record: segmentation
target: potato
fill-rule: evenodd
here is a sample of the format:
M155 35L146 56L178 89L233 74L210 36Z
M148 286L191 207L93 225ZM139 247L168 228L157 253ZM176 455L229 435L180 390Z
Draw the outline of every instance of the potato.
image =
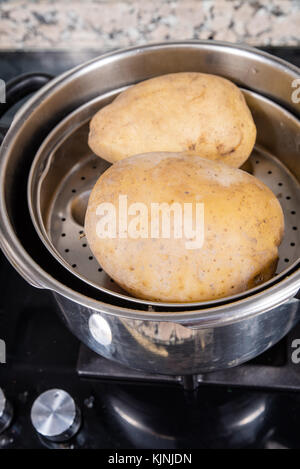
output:
M205 159L195 155L180 153L174 154L161 152L136 155L120 161L113 165L101 175L90 195L85 222L85 231L90 248L105 271L122 287L136 297L155 301L174 302L192 302L218 299L245 291L268 280L273 276L277 264L278 248L283 236L284 222L282 209L274 194L260 181L242 170L230 167L222 163ZM186 244L196 237L189 234L175 238L175 218L171 215L171 238L163 238L161 229L159 238L150 237L151 207L152 203L182 204L189 203L193 206L194 227L196 222L196 203L204 205L203 246L194 248ZM111 203L116 209L117 220L121 212L119 195L127 196L128 213L132 203L141 203L148 208L148 238L128 236L130 223L135 220L134 211L130 211L127 230L121 238L121 226L117 221L116 238L100 238L97 233L98 222L104 219L95 212L101 203ZM141 221L138 226L141 235L144 225Z
M226 79L209 74L188 72L164 75L141 82L120 94L113 102L102 109L93 117L90 124L89 145L96 154L110 162L114 162L138 153L155 152L159 151L174 152L188 151L212 160L219 160L233 167L240 167L251 153L256 137L256 128L242 93L236 85Z

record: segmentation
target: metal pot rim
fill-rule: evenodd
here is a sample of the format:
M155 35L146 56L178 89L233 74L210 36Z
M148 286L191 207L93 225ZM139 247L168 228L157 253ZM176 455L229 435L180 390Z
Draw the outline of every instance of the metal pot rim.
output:
M56 280L44 270L31 258L18 239L9 220L4 200L4 177L6 166L16 133L21 131L23 122L28 118L41 101L45 99L61 83L66 82L87 69L97 66L99 60L109 62L133 53L138 54L146 50L153 50L188 46L240 50L273 63L284 69L288 69L295 74L295 78L299 76L300 72L298 68L269 54L250 47L221 42L202 40L204 41L184 41L152 44L143 46L133 47L109 53L91 60L64 73L53 80L33 96L17 113L0 149L0 184L1 188L0 209L0 246L16 270L34 286L51 290L85 307L111 314L134 319L177 322L192 327L216 327L235 322L267 311L279 305L294 296L300 287L300 278L299 261L295 263L281 280L277 282L260 292L227 304L189 311L181 312L156 312L151 309L147 311L136 310L108 304L88 297L71 289Z

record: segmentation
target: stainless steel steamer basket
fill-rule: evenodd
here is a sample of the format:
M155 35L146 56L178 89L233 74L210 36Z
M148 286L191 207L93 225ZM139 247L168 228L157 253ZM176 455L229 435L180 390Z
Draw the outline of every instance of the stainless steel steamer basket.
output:
M164 73L183 71L202 71L227 77L242 87L253 92L275 109L282 111L286 118L281 126L260 106L258 115L264 130L261 134L260 146L261 167L265 166L265 158L274 165L279 176L288 178L279 182L282 184L281 196L291 204L298 200L300 171L299 160L299 105L292 102L293 82L300 74L297 68L281 60L253 49L210 41L193 41L145 46L108 54L72 70L54 80L33 97L17 114L1 148L0 181L2 191L0 205L1 247L12 264L32 285L52 290L58 302L62 316L72 332L97 353L135 368L150 372L173 374L191 374L238 365L260 353L280 339L300 318L299 301L294 297L300 286L299 262L297 249L281 273L261 287L237 296L219 301L178 307L162 305L149 305L145 302L133 301L92 287L60 265L37 238L24 202L30 165L37 151L56 126L82 106L104 95L144 79ZM295 236L295 242L289 235L288 242L300 246L297 222L291 226L291 236ZM81 113L72 125L80 127L83 123ZM73 130L67 127L65 137ZM294 116L286 112L282 108L290 111Z
M90 119L99 108L107 104L121 91L115 90L107 94L102 95L78 108L59 123L43 142L32 163L28 184L28 198L30 214L36 229L42 241L56 259L76 276L97 288L116 297L157 307L196 307L205 303L174 303L147 301L130 296L109 277L94 258L84 236L84 219L90 192L99 177L111 164L93 154L87 144ZM269 130L271 126L284 136L288 133L294 140L300 132L300 121L283 108L264 97L248 90L243 91L254 118L258 132L256 145L244 168L266 183L279 199L284 212L285 224L285 237L279 249L279 261L276 274L282 276L300 257L300 231L294 230L300 201L300 190L299 182L278 158L278 154L284 162L285 156L283 152L284 145L280 138L268 143L267 148L273 152L266 151L264 147L272 135ZM219 304L222 300L216 300L204 304ZM226 299L232 301L238 298L237 294ZM256 287L246 293L251 294L260 288Z

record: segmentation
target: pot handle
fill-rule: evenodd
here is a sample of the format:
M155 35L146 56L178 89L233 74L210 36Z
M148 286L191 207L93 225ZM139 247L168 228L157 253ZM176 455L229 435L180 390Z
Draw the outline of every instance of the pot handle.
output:
M7 82L5 89L5 102L0 102L0 120L7 111L22 99L34 92L38 90L49 82L53 77L52 75L45 73L40 73L35 72L18 75L20 76L14 78ZM0 144L1 144L9 127L0 124Z
M19 75L18 77L14 78L7 82L5 89L5 102L0 104L0 118L15 104L25 97L34 92L38 90L49 82L53 77L52 75L45 73L41 73L33 72Z

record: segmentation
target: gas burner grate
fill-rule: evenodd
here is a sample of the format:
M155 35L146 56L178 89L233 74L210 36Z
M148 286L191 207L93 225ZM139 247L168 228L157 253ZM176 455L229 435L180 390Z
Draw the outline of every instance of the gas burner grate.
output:
M260 388L278 390L300 391L300 322L298 324L286 337L262 354L249 362L234 368L192 376L174 376L154 374L147 374L124 366L100 356L83 345L81 345L77 364L77 372L80 377L114 381L126 381L140 383L149 383L181 385L187 390L193 390L199 385L216 385Z

